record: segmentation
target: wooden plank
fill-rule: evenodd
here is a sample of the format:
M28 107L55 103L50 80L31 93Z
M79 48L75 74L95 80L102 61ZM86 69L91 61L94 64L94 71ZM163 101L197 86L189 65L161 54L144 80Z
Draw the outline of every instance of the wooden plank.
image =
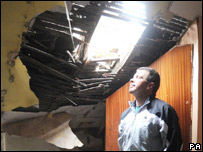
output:
M157 92L157 97L165 101L174 107L179 117L179 121L181 129L183 140L183 151L188 151L189 149L188 144L189 146L190 141L191 125L191 106L192 102L191 91L191 83L192 71L191 56L192 46L190 45L185 45L187 46L177 47L172 50L168 52L158 60L151 65L150 67L151 67L157 70L160 74L161 82L159 90Z
M46 52L36 48L30 46L25 44L20 45L25 48L30 49L30 50L38 53L44 55L57 61L63 63L69 67L75 69L73 70L77 70L79 68L77 66L73 64L63 60L63 59L58 58L53 55L50 54Z
M84 86L86 85L82 83L77 81L58 71L43 64L25 55L21 54L21 57L26 60L36 65L37 65L44 70L49 73L55 76L59 77L63 79L65 79L65 80L70 82L70 81L76 84L83 86Z
M66 96L62 94L61 95L61 96L68 100L70 102L75 106L77 106L77 104Z
M101 81L111 80L114 80L114 78L92 78L88 79L81 79L78 81L88 83L90 82Z

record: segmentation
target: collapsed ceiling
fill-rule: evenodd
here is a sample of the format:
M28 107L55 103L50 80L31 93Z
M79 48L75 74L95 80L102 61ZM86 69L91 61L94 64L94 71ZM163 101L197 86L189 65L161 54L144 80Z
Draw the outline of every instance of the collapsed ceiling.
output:
M105 102L106 98L123 85L131 78L137 68L141 66L148 66L174 46L188 28L189 22L185 19L174 15L169 23L161 18L157 21L134 18L143 24L148 23L144 32L131 53L128 58L124 61L117 62L115 66L108 72L96 72L95 69L98 64L97 62L86 62L87 47L92 35L101 16L102 15L127 21L132 19L132 17L111 8L109 6L119 7L119 2L115 1L111 2L105 1L92 1L85 6L83 6L76 4L72 4L72 8L70 12L70 21L72 28L72 32L83 36L84 40L73 37L73 42L71 33L69 29L69 24L65 13L46 11L31 20L26 33L23 33L23 39L19 56L22 61L27 68L30 78L30 87L39 99L39 108L33 107L24 108L20 107L13 110L14 111L25 111L34 112L45 111L49 112L62 106L69 105L75 106L96 104L100 102ZM111 14L105 13L102 10L107 10L111 12L115 12L119 14L119 16L115 16ZM81 29L80 31L74 28Z
M74 105L72 106L94 104L104 100L113 92L127 82L137 68L141 66L147 66L166 52L175 45L178 40L187 28L188 24L186 19L174 16L170 23L166 23L162 18L157 22L150 22L145 31L132 52L132 54L122 68L118 71L116 75L95 72L94 69L97 64L96 62L85 64L85 43L74 38L75 45L79 44L81 48L77 50L77 57L76 61L73 56L74 47L73 46L68 28L68 22L65 14L47 11L36 17L34 24L28 31L29 32L23 34L23 42L21 46L20 58L28 69L28 72L31 78L30 83L31 88L39 99L40 103L39 107L40 111L51 111L63 105ZM76 4L72 6L71 17L72 21L71 23L72 27L76 27L81 29L85 32L73 31L85 36L85 42L88 43L95 28L100 16L105 15L101 11L109 7L103 2L91 2L90 5L86 5L86 7L81 7ZM127 17L122 17L123 19L127 19ZM99 6L98 4L104 4Z

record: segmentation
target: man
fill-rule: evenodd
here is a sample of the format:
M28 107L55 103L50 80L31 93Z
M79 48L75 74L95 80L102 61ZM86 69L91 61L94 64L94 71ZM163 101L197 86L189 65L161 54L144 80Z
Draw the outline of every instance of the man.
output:
M130 81L129 92L135 96L136 100L133 102L129 102L130 107L122 113L120 120L119 127L119 133L118 142L120 150L125 151L135 150L144 151L161 151L165 150L168 151L172 150L177 151L181 150L182 145L182 141L181 132L179 124L179 119L177 115L175 110L167 103L156 98L155 97L160 84L160 77L158 73L154 69L147 67L138 68L134 76Z

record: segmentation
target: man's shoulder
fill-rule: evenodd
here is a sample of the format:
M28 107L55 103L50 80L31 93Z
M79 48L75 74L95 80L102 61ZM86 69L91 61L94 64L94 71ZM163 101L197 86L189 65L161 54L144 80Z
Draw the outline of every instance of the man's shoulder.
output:
M156 98L154 98L151 102L152 105L156 107L165 108L163 107L168 108L172 108L173 110L173 107L171 105L164 101L160 99Z
M130 106L129 108L126 109L121 115L121 119L125 118L129 113L131 110Z
M166 113L170 112L170 114L175 115L173 114L177 115L175 110L171 105L164 101L157 98L156 98L152 100L151 103L151 108L149 109L151 109L153 113L162 112Z

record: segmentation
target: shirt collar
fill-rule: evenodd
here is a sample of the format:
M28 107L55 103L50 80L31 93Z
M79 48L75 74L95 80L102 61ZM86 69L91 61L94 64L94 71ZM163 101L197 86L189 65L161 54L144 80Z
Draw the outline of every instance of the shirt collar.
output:
M136 106L136 100L133 101L135 102L129 101L128 102L130 107L134 109ZM140 108L145 106L146 105L150 103L150 97L148 97L145 101L144 103Z

